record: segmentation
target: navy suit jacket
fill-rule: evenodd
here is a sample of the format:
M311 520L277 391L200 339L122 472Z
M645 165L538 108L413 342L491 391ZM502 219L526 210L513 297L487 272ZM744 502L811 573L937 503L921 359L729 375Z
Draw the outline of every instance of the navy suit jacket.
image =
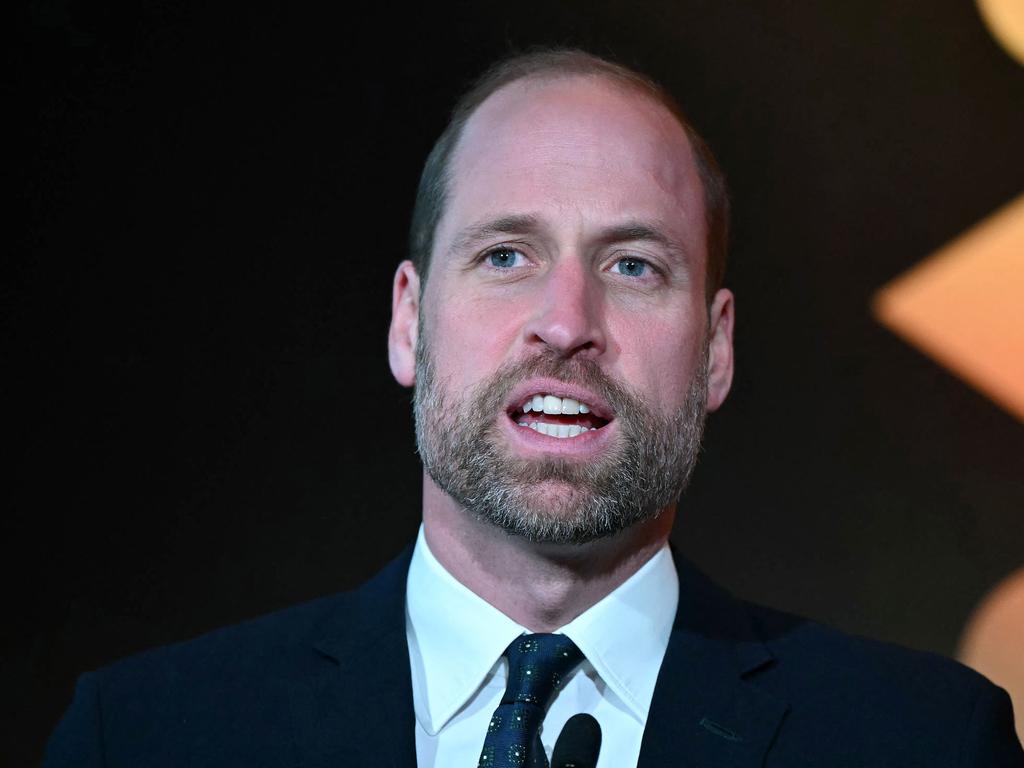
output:
M414 719L405 630L404 595L411 548L363 587L125 660L81 677L72 705L50 739L45 767L278 766L313 768L324 766L385 766L407 768L415 765ZM885 766L1023 768L1024 754L1014 734L1009 697L981 676L948 659L850 637L808 621L737 601L676 555L680 579L680 603L643 738L639 768L676 766L745 768L795 766L878 768Z

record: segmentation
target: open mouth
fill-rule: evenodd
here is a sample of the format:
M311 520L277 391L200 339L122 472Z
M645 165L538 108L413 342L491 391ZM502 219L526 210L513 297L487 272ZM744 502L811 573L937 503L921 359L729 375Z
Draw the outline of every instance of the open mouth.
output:
M510 411L509 416L519 427L532 429L538 433L557 438L565 439L578 437L591 431L600 429L608 424L610 420L597 415L590 404L568 397L560 397L545 393L537 393L527 398L520 406Z

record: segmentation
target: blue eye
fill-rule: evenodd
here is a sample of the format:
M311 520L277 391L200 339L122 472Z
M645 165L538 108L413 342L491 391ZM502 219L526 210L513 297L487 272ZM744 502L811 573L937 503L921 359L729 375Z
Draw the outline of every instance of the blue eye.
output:
M644 275L648 269L648 265L645 261L634 258L622 258L616 262L613 268L619 273L631 277L640 277Z
M506 247L499 247L487 253L486 258L491 266L499 268L510 268L520 265L520 260L524 259L523 254L519 251L515 249Z

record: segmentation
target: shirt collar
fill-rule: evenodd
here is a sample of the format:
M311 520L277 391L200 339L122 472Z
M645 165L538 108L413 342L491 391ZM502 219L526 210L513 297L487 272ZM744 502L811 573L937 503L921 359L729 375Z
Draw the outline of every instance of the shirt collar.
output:
M668 644L678 605L679 587L678 577L669 547L667 543L634 574L607 596L558 631L568 636L581 650L604 682L625 705L641 725L646 723L657 678Z
M441 565L430 551L421 526L409 568L406 599L407 631L412 669L414 707L417 720L428 734L435 735L461 708L479 688L511 642L520 635L529 631L492 606L458 581Z
M530 632L454 579L430 552L421 526L409 569L407 588L407 631L413 675L414 708L417 719L426 732L434 736L477 691L494 668L509 644L519 635ZM614 591L559 630L575 642L599 676L641 724L646 722L656 680L668 643L678 603L679 583L668 544Z

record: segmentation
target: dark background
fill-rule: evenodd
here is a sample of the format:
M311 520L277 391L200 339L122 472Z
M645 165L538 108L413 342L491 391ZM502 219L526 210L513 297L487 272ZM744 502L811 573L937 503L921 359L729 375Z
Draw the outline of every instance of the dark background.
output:
M383 2L344 12L228 10L163 0L115 5L48 0L25 5L5 32L6 94L14 226L2 268L4 456L2 680L5 765L34 765L79 673L130 653L357 584L402 548L417 530L420 493L408 394L391 380L384 351L393 268L404 255L406 226L420 165L465 82L498 54L538 43L578 43L648 71L674 91L719 155L734 190L735 236L728 282L738 295L738 375L730 402L710 420L706 450L672 538L702 567L741 595L867 635L952 654L960 629L979 597L1024 560L1024 429L1019 422L875 323L867 311L873 291L1021 192L1024 180L1024 69L997 47L968 0L864 0L824 3L717 0L535 3L436 2L408 11Z

